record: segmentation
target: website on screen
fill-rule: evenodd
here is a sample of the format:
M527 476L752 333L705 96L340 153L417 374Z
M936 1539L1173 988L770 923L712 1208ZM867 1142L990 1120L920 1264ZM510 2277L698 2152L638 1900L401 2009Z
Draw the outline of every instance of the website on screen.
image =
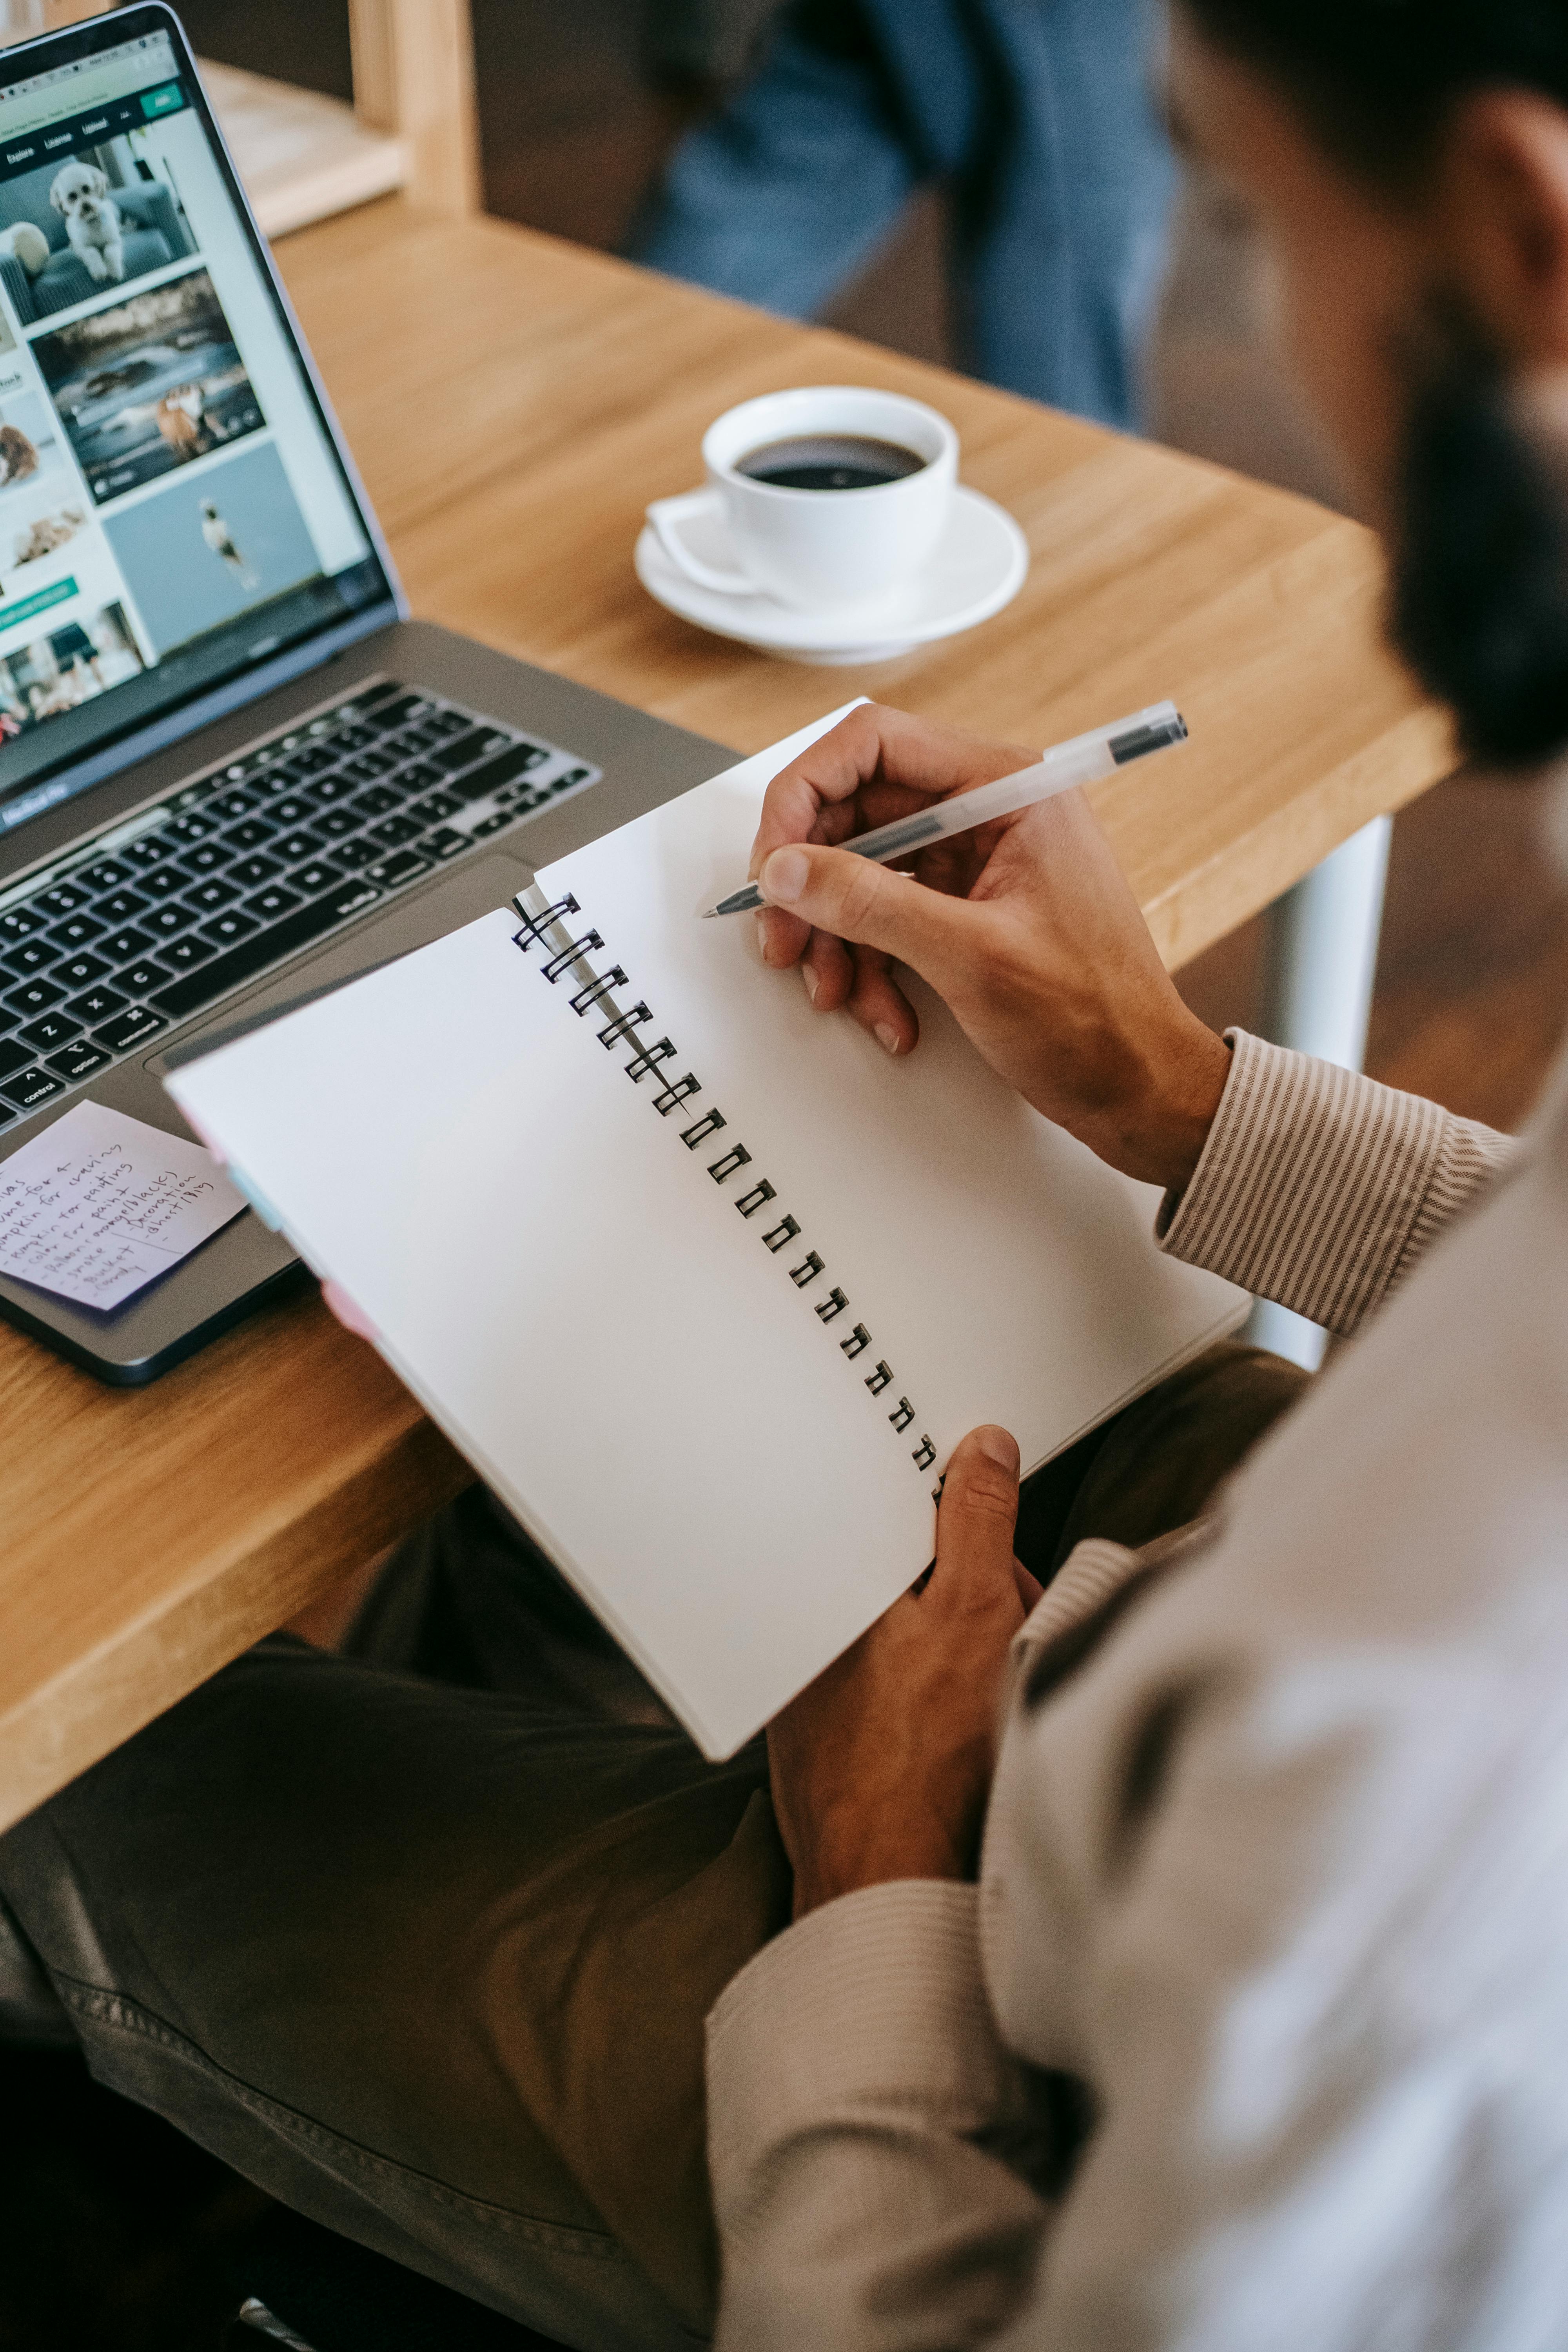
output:
M0 91L0 832L38 813L71 790L69 778L43 772L386 595L387 584L168 36L154 34Z

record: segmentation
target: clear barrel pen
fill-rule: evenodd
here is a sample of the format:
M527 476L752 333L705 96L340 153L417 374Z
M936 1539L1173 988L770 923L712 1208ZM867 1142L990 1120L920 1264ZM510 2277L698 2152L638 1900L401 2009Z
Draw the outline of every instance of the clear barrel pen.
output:
M1044 802L1057 794L1113 774L1121 769L1188 740L1188 727L1173 702L1166 701L1051 748L1035 765L845 842L842 848L883 865L950 837ZM766 904L756 884L751 883L701 911L703 919L758 909Z

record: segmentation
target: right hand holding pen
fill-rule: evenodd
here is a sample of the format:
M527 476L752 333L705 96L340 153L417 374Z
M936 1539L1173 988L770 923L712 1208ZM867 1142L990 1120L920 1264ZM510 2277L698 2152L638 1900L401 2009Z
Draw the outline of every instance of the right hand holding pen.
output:
M891 968L902 962L934 988L990 1065L1034 1106L1125 1173L1179 1191L1190 1181L1223 1090L1230 1061L1225 1043L1187 1010L1161 962L1137 902L1082 794L1075 792L935 845L914 859L912 875L876 865L832 845L1029 764L1037 752L982 745L895 711L864 705L773 781L765 799L751 869L770 906L758 919L764 960L777 968L798 962L818 1011L846 1009L891 1053L910 1053L918 1044L919 1022Z

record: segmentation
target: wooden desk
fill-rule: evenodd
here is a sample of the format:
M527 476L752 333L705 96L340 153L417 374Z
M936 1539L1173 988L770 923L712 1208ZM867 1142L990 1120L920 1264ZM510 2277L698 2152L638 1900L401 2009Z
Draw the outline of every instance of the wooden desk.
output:
M1315 507L840 337L802 330L491 221L450 222L391 200L300 234L282 247L281 264L418 612L749 751L861 689L981 732L1037 745L1171 693L1192 719L1195 741L1178 767L1155 762L1097 789L1098 804L1173 967L1268 903L1364 823L1419 794L1451 766L1447 730L1378 648L1379 565L1365 533ZM7 1433L0 1579L0 1827L18 1816L456 1491L468 1473L370 1351L342 1335L314 1299L259 1318L143 1394L110 1392L0 1326L0 1424ZM1017 514L1035 551L1032 577L1010 611L969 637L861 674L787 667L702 636L650 604L629 564L643 504L697 479L700 429L722 407L774 385L837 381L888 385L935 402L962 430L964 476Z

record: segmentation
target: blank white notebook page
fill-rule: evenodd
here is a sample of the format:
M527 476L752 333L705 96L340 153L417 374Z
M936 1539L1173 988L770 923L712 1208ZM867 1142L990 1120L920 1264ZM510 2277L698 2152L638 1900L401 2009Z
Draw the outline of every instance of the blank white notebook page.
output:
M502 911L174 1073L170 1091L320 1273L342 1285L374 1326L391 1365L610 1625L710 1756L729 1754L879 1614L930 1559L936 1479L955 1439L984 1419L1013 1426L1033 1465L1241 1318L1240 1294L1162 1258L1149 1238L1155 1196L1114 1177L1007 1094L926 999L920 1052L896 1066L848 1023L813 1015L798 980L759 966L751 921L699 923L695 910L744 872L761 793L785 745L541 875L549 898L578 898L570 936L598 930L605 947L545 977L552 940L520 947L518 918ZM574 1011L586 979L622 968L608 1012L649 1013L607 1045L605 1004Z

